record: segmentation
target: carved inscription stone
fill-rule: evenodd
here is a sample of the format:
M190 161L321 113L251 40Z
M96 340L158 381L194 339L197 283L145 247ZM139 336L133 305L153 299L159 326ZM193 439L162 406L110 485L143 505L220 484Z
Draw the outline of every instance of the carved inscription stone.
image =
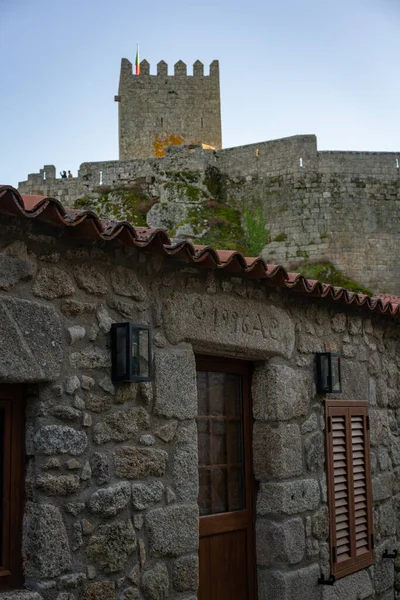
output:
M295 338L294 325L286 310L259 302L248 300L244 301L230 297L209 297L195 294L174 296L166 301L164 308L164 322L169 342L176 343L183 341L188 341L194 344L197 349L216 349L220 351L243 354L250 358L267 358L273 355L281 355L288 358L293 353Z

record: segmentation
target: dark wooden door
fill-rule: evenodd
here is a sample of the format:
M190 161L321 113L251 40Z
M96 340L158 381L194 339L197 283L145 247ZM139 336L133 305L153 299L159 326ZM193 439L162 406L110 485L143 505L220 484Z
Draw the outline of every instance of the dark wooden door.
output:
M251 406L249 390L249 365L241 361L229 360L207 357L197 357L198 429L199 461L199 484L200 538L199 561L200 575L198 600L255 600L255 573L253 487L251 445Z
M23 583L21 544L25 478L24 469L25 456L24 449L24 421L25 409L22 390L19 386L0 384L0 591L22 587Z

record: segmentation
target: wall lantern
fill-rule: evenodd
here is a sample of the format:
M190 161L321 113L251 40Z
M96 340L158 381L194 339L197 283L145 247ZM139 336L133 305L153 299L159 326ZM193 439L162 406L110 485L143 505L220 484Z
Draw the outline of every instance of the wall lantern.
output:
M111 333L112 371L112 381L118 381L143 382L152 380L152 339L150 326L127 322L125 323L116 323L112 324Z
M324 394L329 393L340 393L342 390L341 381L341 377L340 354L336 353L319 353L316 355L317 363L317 387L318 393Z

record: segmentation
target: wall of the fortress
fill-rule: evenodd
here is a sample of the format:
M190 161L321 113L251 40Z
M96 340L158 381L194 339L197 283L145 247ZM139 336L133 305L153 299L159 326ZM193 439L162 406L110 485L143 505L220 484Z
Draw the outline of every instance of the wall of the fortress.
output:
M315 135L303 135L297 136L220 150L217 154L217 165L219 169L230 177L246 177L250 176L269 177L287 174L299 171L303 168L315 168L317 164L317 140Z
M330 261L351 279L360 283L377 293L400 293L400 267L398 262L400 229L400 179L383 181L376 177L347 175L340 173L327 174L316 171L305 170L301 173L288 176L277 176L264 181L254 179L243 184L240 193L242 199L249 198L255 201L261 199L267 226L270 231L270 241L265 247L262 254L266 261L272 263L281 263L292 268L303 261L312 262Z
M267 228L270 232L270 241L264 249L263 256L269 262L278 262L288 266L305 261L319 261L326 259L333 263L349 277L378 293L400 293L400 269L398 260L400 232L400 153L346 152L318 152L316 136L308 135L283 139L213 152L199 147L169 147L164 158L139 159L128 161L112 161L82 164L77 178L67 180L55 179L55 167L47 166L38 174L29 175L27 181L19 184L20 193L41 194L58 198L63 204L71 206L79 198L99 195L104 188L122 187L140 181L146 183L153 201L165 203L165 188L169 187L167 211L174 211L174 225L184 220L178 214L184 204L186 189L173 180L173 174L195 173L204 179L208 166L218 169L225 189L228 203L242 212L245 206L262 205ZM151 226L166 226L165 218L158 223L153 210ZM203 185L196 183L199 187L198 202L205 199ZM187 204L194 199L186 198Z
M55 165L46 165L37 173L29 174L26 181L18 183L18 189L21 194L42 195L58 199L65 206L72 208L77 199L101 193L102 188L123 186L127 184L134 183L137 179L146 178L150 181L156 177L172 171L204 172L209 165L216 165L216 158L214 153L199 146L191 147L167 147L164 158L143 158L127 161L116 160L112 161L88 162L82 163L78 171L78 176L68 179L57 178Z

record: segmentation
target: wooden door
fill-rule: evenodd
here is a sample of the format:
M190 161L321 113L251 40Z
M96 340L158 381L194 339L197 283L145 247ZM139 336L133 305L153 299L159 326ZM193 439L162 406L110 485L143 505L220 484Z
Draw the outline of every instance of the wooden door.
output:
M197 356L198 430L199 460L199 507L200 511L199 586L198 600L255 600L255 569L253 487L251 445L251 406L249 390L249 364L239 361Z

